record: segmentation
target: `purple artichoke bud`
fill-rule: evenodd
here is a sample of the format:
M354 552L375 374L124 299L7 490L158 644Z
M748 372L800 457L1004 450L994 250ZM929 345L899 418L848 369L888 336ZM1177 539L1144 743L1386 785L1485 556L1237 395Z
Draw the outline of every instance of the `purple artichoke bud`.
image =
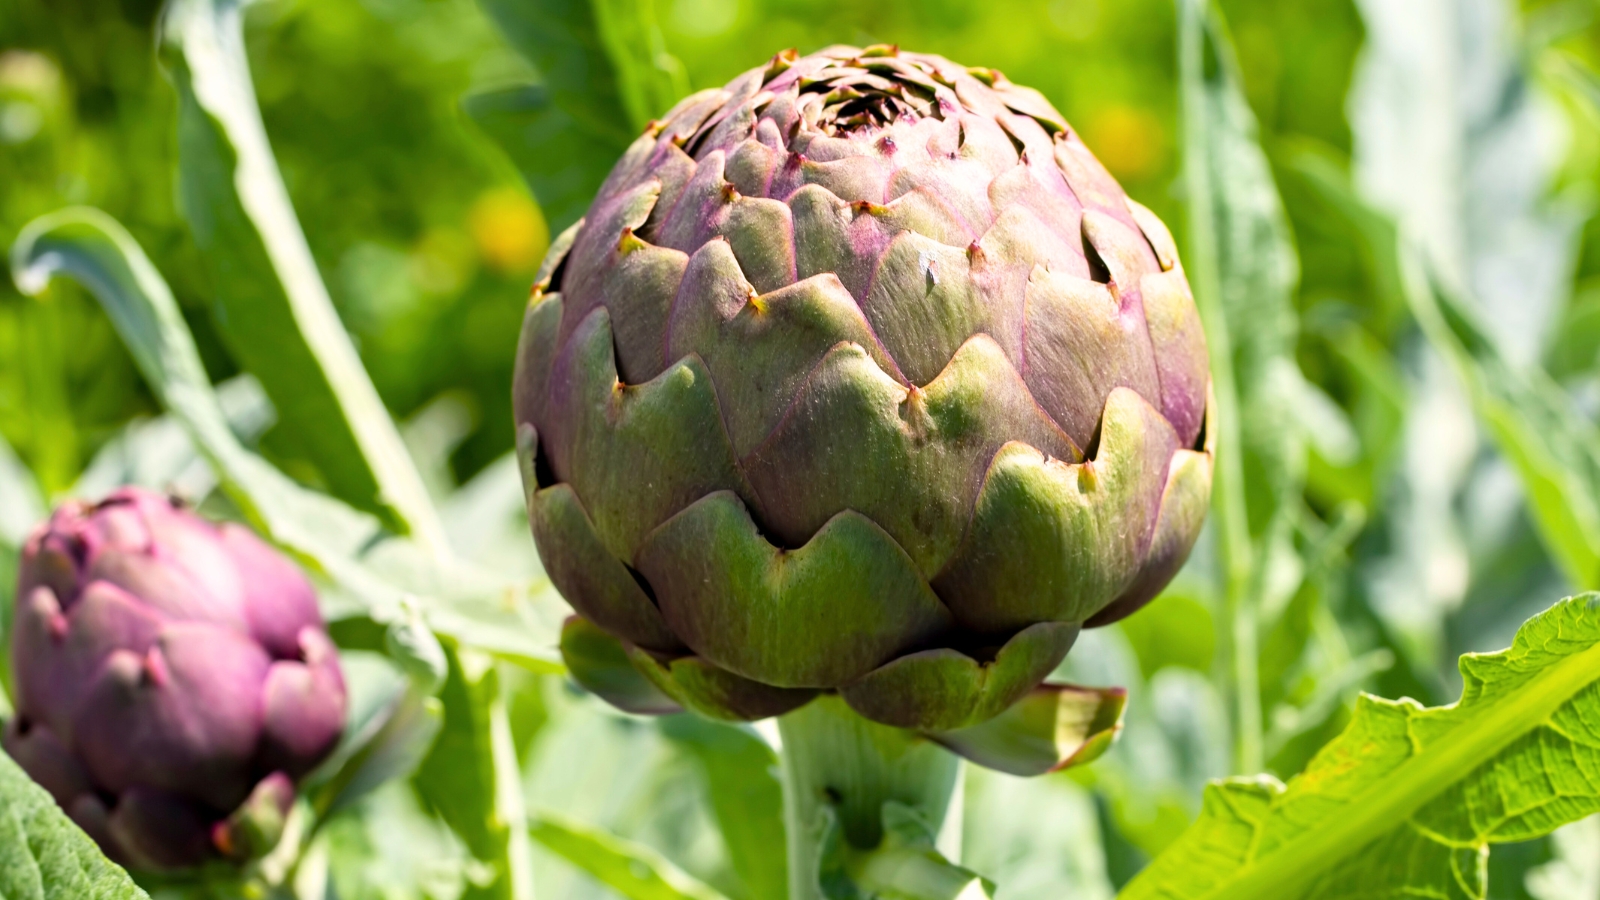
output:
M833 690L868 718L902 727L940 731L975 724L1002 712L1060 663L1081 628L1120 619L1153 598L1184 561L1202 524L1210 489L1209 370L1200 320L1168 230L1125 194L1048 101L994 72L889 47L834 47L802 58L788 52L720 88L688 97L634 143L604 183L586 218L552 245L525 317L513 395L533 532L549 576L581 616L622 642L632 664L672 701L730 719L772 714Z
M343 731L347 695L336 652L326 633L311 584L295 566L241 526L211 523L166 497L137 488L123 488L98 504L66 503L30 536L23 551L12 643L19 712L4 733L4 747L112 857L135 867L163 869L191 866L222 856L241 859L270 850L293 798L293 783L327 756Z

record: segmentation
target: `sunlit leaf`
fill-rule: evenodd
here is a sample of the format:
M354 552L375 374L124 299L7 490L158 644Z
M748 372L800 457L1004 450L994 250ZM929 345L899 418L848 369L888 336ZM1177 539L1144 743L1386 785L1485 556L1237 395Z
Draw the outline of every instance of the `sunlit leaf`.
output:
M1600 853L1595 852L1600 845L1600 814L1562 827L1552 835L1555 859L1527 873L1526 890L1536 900L1569 900L1582 897L1600 896Z
M89 837L70 821L47 792L32 782L4 753L0 751L0 897L11 900L146 900L148 896L119 868L109 861Z
M1127 684L1130 702L1124 712L1121 734L1105 754L1091 765L1068 770L1071 779L1094 789L1102 803L1107 835L1115 836L1108 848L1152 857L1177 838L1198 812L1198 794L1208 780L1229 775L1232 765L1225 699L1212 680L1200 673L1176 666L1160 667L1148 681L1140 677L1140 661L1120 628L1086 630L1081 636L1056 676L1084 683ZM1122 882L1131 873L1122 869Z
M510 579L538 580L543 571L529 529L520 469L515 452L503 455L485 467L448 496L439 506L447 534L458 553L472 564Z
M453 833L438 818L425 811L408 781L390 781L358 804L326 822L296 870L295 897L312 900L336 897L345 900L441 900L460 897L478 869Z
M1453 362L1479 417L1520 476L1542 539L1573 584L1582 588L1600 588L1600 428L1578 408L1572 398L1535 365L1513 366L1473 310L1446 290L1437 291L1409 258L1407 296L1430 341Z
M1403 372L1408 414L1392 456L1367 550L1362 553L1360 599L1392 637L1402 663L1385 679L1389 692L1420 690L1441 699L1453 647L1476 648L1489 636L1470 633L1488 626L1497 644L1532 605L1553 593L1551 563L1570 573L1561 551L1508 553L1479 541L1481 535L1525 532L1521 504L1501 501L1462 513L1480 497L1518 491L1502 476L1517 454L1502 444L1500 458L1483 452L1496 427L1461 376L1459 359L1440 344L1441 330L1427 325L1401 267L1395 241L1487 327L1501 355L1516 369L1535 367L1548 349L1571 293L1574 270L1582 264L1583 222L1593 210L1586 148L1592 132L1578 105L1560 102L1538 70L1539 46L1553 36L1554 19L1586 11L1584 4L1527 5L1490 0L1412 4L1357 0L1366 38L1356 61L1346 105L1351 134L1349 193L1370 211L1351 220L1365 239L1371 291L1353 295L1362 327L1371 329ZM1523 474L1520 492L1533 508L1538 487ZM1394 682L1410 672L1423 683L1408 688Z
M218 471L230 496L252 521L277 540L317 558L320 553L350 552L381 535L376 521L299 486L243 447L233 434L202 365L196 347L167 284L124 228L99 210L75 207L37 219L22 231L12 249L13 274L24 293L40 294L56 274L65 274L86 286L101 302L159 401L188 428L195 444ZM307 532L307 524L322 521L322 530Z
M1518 365L1537 359L1566 301L1583 222L1593 207L1582 188L1560 191L1562 114L1532 70L1534 57L1516 43L1522 35L1520 6L1501 2L1393 3L1382 0L1357 0L1368 38L1353 75L1348 107L1354 141L1354 181L1358 194L1395 221L1406 239L1420 247L1429 267L1470 292L1469 302L1494 325L1506 351ZM1526 26L1535 43L1547 25L1564 4L1549 4L1544 13L1531 13Z
M403 690L393 695L364 728L355 733L351 753L335 757L334 772L318 795L318 811L324 815L331 815L354 803L390 780L407 776L414 771L432 746L443 724L444 712L439 700L412 690Z
M739 886L698 761L683 744L666 736L655 720L620 714L601 700L546 679L543 697L547 718L529 751L525 782L529 809L553 812L655 849L687 872L735 900L758 900L758 896L739 893ZM592 877L536 841L534 846L539 898L584 898L595 896Z
M428 547L444 549L443 534L423 484L332 303L292 207L262 123L244 49L243 3L238 0L172 0L166 8L162 34L170 75L179 94L180 203L209 270L216 293L216 320L234 355L261 381L296 441L323 472L336 495L362 509L377 512Z
M1585 594L1565 600L1525 624L1509 650L1461 657L1462 696L1458 704L1427 709L1414 702L1363 697L1346 731L1322 750L1303 773L1285 786L1268 776L1219 782L1208 789L1200 820L1119 895L1125 898L1327 900L1380 896L1483 897L1488 844L1532 839L1600 809L1600 625L1600 594Z

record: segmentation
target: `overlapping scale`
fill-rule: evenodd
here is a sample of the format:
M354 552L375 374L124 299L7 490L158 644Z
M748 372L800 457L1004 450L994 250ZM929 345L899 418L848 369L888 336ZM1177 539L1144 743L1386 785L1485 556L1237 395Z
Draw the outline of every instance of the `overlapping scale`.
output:
M610 317L606 309L596 309L580 324L556 356L549 377L548 426L538 432L556 477L571 485L584 504L601 540L616 558L630 560L643 535L697 499L714 491L741 488L742 481L718 409L711 377L698 357L685 357L645 384L624 384L617 379Z
M979 495L964 545L934 583L961 623L981 634L1006 633L1042 621L1083 622L1115 599L1136 575L1150 547L1173 454L1178 450L1177 437L1170 424L1138 393L1119 386L1106 402L1096 455L1078 464L1051 458L1023 442L1008 443L994 458Z
M995 342L982 333L966 341L941 373L923 388L902 386L880 370L868 354L852 344L838 344L811 375L781 423L743 465L768 530L787 545L796 547L842 509L858 512L882 527L913 560L921 577L929 580L945 565L965 531L983 475L995 453L1009 440L1025 441L1057 458L1078 459L1080 449L1039 409Z
M792 551L775 546L761 534L742 502L732 492L719 492L701 498L650 534L639 550L637 566L653 587L667 624L700 656L745 678L784 688L833 688L846 684L898 655L938 637L952 626L951 616L909 558L882 528L860 513L845 510L830 519L802 546Z

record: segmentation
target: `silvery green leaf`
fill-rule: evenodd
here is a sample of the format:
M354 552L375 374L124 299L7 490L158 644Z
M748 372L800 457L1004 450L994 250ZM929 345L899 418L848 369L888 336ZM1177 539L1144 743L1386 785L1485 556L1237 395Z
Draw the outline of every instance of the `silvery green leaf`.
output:
M103 305L160 403L182 426L217 476L222 489L254 527L324 576L332 587L322 595L329 618L364 613L385 622L395 617L405 596L421 597L429 625L470 645L546 671L559 671L555 648L563 611L547 581L512 582L419 547L413 540L391 537L375 518L301 486L243 446L231 428L167 284L122 226L98 210L79 208L60 211L31 222L12 247L13 275L26 294L43 292L53 276L63 273L86 285Z
M463 558L486 569L531 582L538 581L543 571L531 538L526 515L525 497L518 463L514 453L507 453L485 467L443 501L439 512L452 544Z
M1397 219L1404 235L1422 245L1428 262L1452 281L1469 286L1479 310L1497 323L1496 334L1512 360L1522 364L1536 359L1569 292L1579 233L1589 206L1575 195L1552 197L1569 142L1568 124L1531 71L1519 40L1518 8L1502 0L1439 0L1398 4L1377 0L1358 1L1368 40L1358 60L1348 105L1355 141L1355 181L1362 195Z
M662 733L689 752L698 763L699 775L728 854L730 864L745 898L783 896L788 889L781 788L777 775L778 759L772 747L751 728L690 715L678 715L659 718Z
M1396 223L1401 241L1418 249L1423 267L1450 287L1472 311L1494 325L1488 338L1515 369L1536 364L1552 335L1569 295L1581 231L1591 205L1579 190L1559 189L1571 139L1569 121L1533 68L1537 57L1523 39L1520 5L1502 0L1435 0L1400 4L1365 0L1359 3L1367 41L1358 59L1347 107L1354 137L1353 177L1357 194ZM1401 641L1413 666L1428 670L1447 661L1443 620L1463 604L1483 567L1470 557L1457 513L1476 480L1495 476L1479 452L1484 434L1473 426L1471 391L1463 391L1437 346L1413 338L1401 347L1411 409L1386 515L1394 540L1365 580L1375 608ZM1393 282L1394 254L1384 250L1380 282ZM1543 561L1531 558L1520 567L1530 582ZM1396 300L1402 300L1397 284L1381 284ZM1510 607L1525 598L1508 596L1494 602ZM1530 495L1540 489L1524 477ZM1516 516L1515 505L1501 515Z
M1300 158L1296 165L1321 196L1353 222L1379 264L1396 272L1397 288L1436 353L1427 358L1435 378L1446 380L1442 389L1417 398L1423 416L1431 409L1433 433L1449 432L1453 454L1459 458L1464 437L1461 416L1475 414L1519 476L1525 500L1550 555L1574 585L1590 588L1600 583L1600 470L1600 431L1570 396L1536 365L1513 362L1478 310L1460 296L1462 288L1426 263L1422 251L1399 235L1390 218L1366 205L1340 173L1312 158ZM1431 453L1425 444L1413 444L1417 471L1440 473L1449 457ZM1447 522L1455 517L1454 501L1441 496L1434 517ZM1417 595L1401 593L1396 598L1415 604Z
M1535 366L1517 366L1510 362L1474 311L1446 288L1438 290L1418 268L1414 255L1402 253L1407 273L1407 296L1425 332L1438 350L1452 362L1479 418L1519 475L1545 545L1574 585L1586 588L1600 587L1600 429L1577 408L1572 398Z
M452 832L437 817L425 812L408 782L390 781L326 823L298 866L294 883L297 900L449 900L460 898L483 874Z
M429 401L410 415L401 425L401 436L432 499L436 504L444 501L454 490L455 484L450 461L451 456L471 433L474 427L473 414L466 400L457 392L447 390Z
M88 287L104 307L160 403L188 429L193 442L214 467L231 497L250 520L275 540L314 560L356 552L383 533L374 519L299 486L243 447L234 435L199 358L198 351L167 284L126 230L102 211L74 207L36 219L21 232L12 248L12 269L19 288L26 294L40 294L56 274L65 274Z
M447 677L449 666L445 651L435 635L427 626L421 612L412 601L404 601L398 616L389 622L385 631L385 648L390 658L396 662L423 694L435 695Z
M1162 685L1154 690L1141 677L1137 658L1119 628L1084 631L1057 676L1090 683L1115 683L1128 685L1130 700L1120 738L1094 765L1075 771L1105 798L1111 817L1124 838L1148 855L1156 855L1178 836L1198 812L1198 796L1206 781L1226 775L1231 768L1224 701L1217 691L1195 672L1169 668L1154 673Z
M180 204L216 286L217 324L235 356L260 380L285 421L298 423L293 434L341 498L414 536L422 546L441 552L447 549L427 492L332 303L291 204L263 125L245 52L243 15L249 0L170 0L164 9L160 32L169 73L179 96Z
M411 775L429 751L443 725L444 710L439 700L412 689L405 689L393 695L384 707L348 740L349 751L335 756L319 770L331 772L321 783L315 799L319 815L327 818L355 803L387 782Z

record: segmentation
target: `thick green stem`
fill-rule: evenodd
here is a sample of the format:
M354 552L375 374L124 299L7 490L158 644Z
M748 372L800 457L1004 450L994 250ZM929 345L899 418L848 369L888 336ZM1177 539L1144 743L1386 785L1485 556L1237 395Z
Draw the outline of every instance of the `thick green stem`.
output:
M827 695L778 720L782 741L781 768L788 850L790 900L824 900L818 877L830 824L836 818L845 842L864 851L876 847L883 837L882 808L885 801L896 801L920 812L940 835L941 850L953 858L960 848L949 845L959 840L958 822L943 828L960 780L961 760L942 748L905 731L869 722L855 713L839 698Z

